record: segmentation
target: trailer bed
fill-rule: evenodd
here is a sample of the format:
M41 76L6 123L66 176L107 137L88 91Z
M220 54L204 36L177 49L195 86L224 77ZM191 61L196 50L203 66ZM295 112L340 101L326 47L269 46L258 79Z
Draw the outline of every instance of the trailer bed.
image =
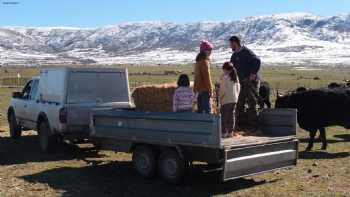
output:
M240 137L223 138L221 141L221 145L224 149L239 148L240 148L253 145L259 145L273 143L277 142L288 141L295 138L295 136L286 136L282 137L270 136L238 136Z
M153 113L126 111L101 110L93 112L90 125L92 137L103 138L116 145L118 151L131 152L134 144L149 144L158 147L174 147L181 152L185 159L192 161L198 161L210 163L219 163L222 167L222 180L227 180L255 174L296 165L298 150L298 141L295 136L296 132L296 110L289 109L265 110L259 114L259 128L262 136L243 136L228 138L222 138L221 133L221 118L209 114L187 113Z

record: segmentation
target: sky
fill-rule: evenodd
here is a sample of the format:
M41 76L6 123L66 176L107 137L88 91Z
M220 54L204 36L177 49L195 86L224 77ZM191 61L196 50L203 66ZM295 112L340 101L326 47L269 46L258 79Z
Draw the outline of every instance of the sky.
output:
M253 16L267 15L292 12L305 12L322 16L330 16L350 13L350 0L240 0L242 1L234 0L0 0L0 26L61 26L84 27L97 27L109 25L113 25L125 22L146 21L163 21L183 23L186 22L211 21L229 21L242 19L246 17Z

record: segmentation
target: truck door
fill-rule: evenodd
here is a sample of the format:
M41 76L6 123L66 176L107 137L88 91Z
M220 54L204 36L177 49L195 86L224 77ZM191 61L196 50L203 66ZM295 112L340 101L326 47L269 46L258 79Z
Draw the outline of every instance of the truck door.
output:
M32 84L32 80L25 85L25 86L22 91L22 94L21 98L16 98L15 107L14 105L16 117L21 125L25 126L26 118L25 109L28 105L29 94L30 94Z
M28 98L26 107L25 108L25 112L26 119L25 123L27 128L34 129L36 126L37 117L39 112L40 103L38 97L38 89L39 81L38 79L34 79L32 82L31 90Z

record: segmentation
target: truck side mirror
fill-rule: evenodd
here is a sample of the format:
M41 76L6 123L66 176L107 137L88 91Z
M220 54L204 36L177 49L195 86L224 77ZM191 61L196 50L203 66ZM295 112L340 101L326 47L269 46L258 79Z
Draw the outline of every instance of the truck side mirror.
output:
M12 98L22 98L22 96L23 96L21 92L13 92L12 94Z

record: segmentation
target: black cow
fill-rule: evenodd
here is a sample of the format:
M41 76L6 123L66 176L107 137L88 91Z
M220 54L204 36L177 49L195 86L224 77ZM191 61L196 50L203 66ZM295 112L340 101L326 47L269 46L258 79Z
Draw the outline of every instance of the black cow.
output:
M326 131L324 127L320 128L318 128L318 131L320 131L320 135L319 137L321 140L321 142L323 138L324 140L322 141L326 141L325 137L326 135L325 131ZM308 89L302 86L299 87L293 92L297 92L298 93L307 91Z
M298 87L295 91L296 92L302 92L307 91L307 88L300 86L302 87Z
M332 89L339 88L345 88L346 86L346 84L339 83L335 82L333 82L329 84L328 87L328 88Z
M345 85L348 87L350 87L350 80L344 80Z
M266 108L265 107L266 104L267 108L271 108L270 95L270 86L268 82L264 81L263 80L260 84L259 93L258 102L261 110L262 109Z
M312 150L314 140L317 130L320 130L320 135L322 142L322 148L324 151L327 147L326 132L325 128L331 126L342 126L346 128L346 129L350 129L350 89L342 88L331 89L327 88L328 89L317 89L293 93L285 96L278 96L276 103L276 108L294 108L298 109L298 122L300 127L310 132L310 138L309 143L306 150Z
M328 86L328 88L334 89L335 88L349 88L350 86L350 82L349 80L345 80L341 83L335 82L330 83Z

